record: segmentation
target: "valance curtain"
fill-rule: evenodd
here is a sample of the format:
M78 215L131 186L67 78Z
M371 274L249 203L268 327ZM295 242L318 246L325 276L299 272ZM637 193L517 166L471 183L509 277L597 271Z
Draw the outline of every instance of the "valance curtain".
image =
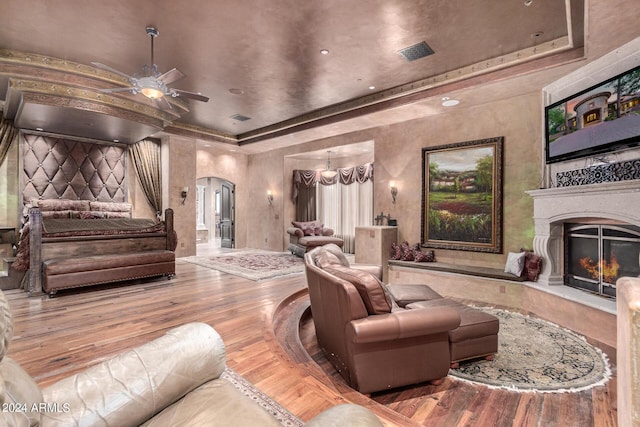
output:
M12 121L3 117L0 120L0 166L2 165L5 159L9 149L12 143L16 138L18 134L18 129L14 127Z
M162 198L161 169L160 144L153 140L149 139L145 139L134 144L129 147L129 152L132 159L135 170L144 193L149 203L156 212L156 216L160 219L162 212Z
M335 170L338 172L333 178L326 178L321 175L322 170L293 170L293 179L292 200L296 203L300 189L306 187L314 187L318 184L325 185L330 185L338 183L348 185L355 182L362 183L373 178L373 162L349 168L339 168Z

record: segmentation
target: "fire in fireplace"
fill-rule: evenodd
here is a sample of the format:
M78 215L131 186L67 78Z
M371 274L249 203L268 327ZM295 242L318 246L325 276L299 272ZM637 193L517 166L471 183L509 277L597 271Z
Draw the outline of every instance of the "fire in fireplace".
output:
M565 270L564 278L565 284L601 295L615 298L616 294L615 284L617 279L624 276L640 277L640 227L625 225L566 224L565 231Z

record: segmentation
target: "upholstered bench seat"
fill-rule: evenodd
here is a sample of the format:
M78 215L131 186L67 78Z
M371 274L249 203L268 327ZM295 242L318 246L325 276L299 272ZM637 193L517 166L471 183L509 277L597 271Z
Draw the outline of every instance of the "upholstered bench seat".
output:
M158 250L135 253L98 255L72 258L53 258L43 262L43 290L50 295L54 295L57 290L115 282L155 276L173 276L175 272L175 253L167 250Z

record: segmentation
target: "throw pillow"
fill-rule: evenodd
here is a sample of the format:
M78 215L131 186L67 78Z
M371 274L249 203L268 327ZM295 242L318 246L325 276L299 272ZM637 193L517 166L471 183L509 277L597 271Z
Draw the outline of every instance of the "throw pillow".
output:
M350 282L356 288L362 299L368 313L372 315L390 313L391 311L391 302L388 300L382 284L374 275L365 271L339 266L332 266L324 270L327 272L343 280Z
M317 236L323 236L324 226L324 224L315 224L314 227L314 235Z
M435 255L433 250L429 250L425 252L421 251L422 250L417 250L414 255L415 261L418 262L435 262Z
M304 235L307 236L314 236L315 234L315 228L319 225L314 221L308 221L304 222L298 221L292 221L293 226L302 230Z
M521 275L524 268L525 256L527 255L523 252L518 253L510 252L509 251L506 263L504 272L510 273L518 277Z
M408 245L410 244L406 241L401 244L401 248L402 254L401 260L406 261L413 261L414 257L413 248Z
M393 242L391 246L391 259L394 260L400 260L402 257L402 251L401 246L394 242Z
M521 248L521 252L525 252L525 259L523 271L520 277L525 277L529 281L537 281L539 275L541 270L542 257L529 250Z

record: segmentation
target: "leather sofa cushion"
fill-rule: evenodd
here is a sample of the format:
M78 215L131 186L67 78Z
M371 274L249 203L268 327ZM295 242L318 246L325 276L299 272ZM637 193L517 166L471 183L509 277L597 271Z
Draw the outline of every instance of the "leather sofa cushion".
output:
M427 301L437 299L442 299L442 296L428 286L426 285L412 285L390 284L386 287L393 298L400 307L405 307L409 304L420 301Z
M42 393L33 379L22 369L20 365L9 357L5 356L0 362L0 401L3 405L0 415L0 425L7 426L39 426L40 416L38 404L44 402Z
M463 341L491 335L497 335L499 330L499 319L492 315L465 305L453 300L444 298L435 300L418 302L407 305L407 309L446 307L451 307L457 309L460 315L461 321L459 327L449 332L449 339L451 343L455 343Z
M354 285L361 297L367 310L368 314L372 315L390 313L392 308L392 303L388 299L382 284L375 276L368 272L337 265L333 265L324 269L328 273L347 281Z
M323 269L334 266L346 266L337 255L329 251L323 249L318 252L315 261L316 265Z
M140 427L159 427L183 425L202 426L212 425L227 426L268 426L281 427L281 424L257 403L246 397L227 380L219 378L206 383L191 392L175 403L169 406L145 423Z

